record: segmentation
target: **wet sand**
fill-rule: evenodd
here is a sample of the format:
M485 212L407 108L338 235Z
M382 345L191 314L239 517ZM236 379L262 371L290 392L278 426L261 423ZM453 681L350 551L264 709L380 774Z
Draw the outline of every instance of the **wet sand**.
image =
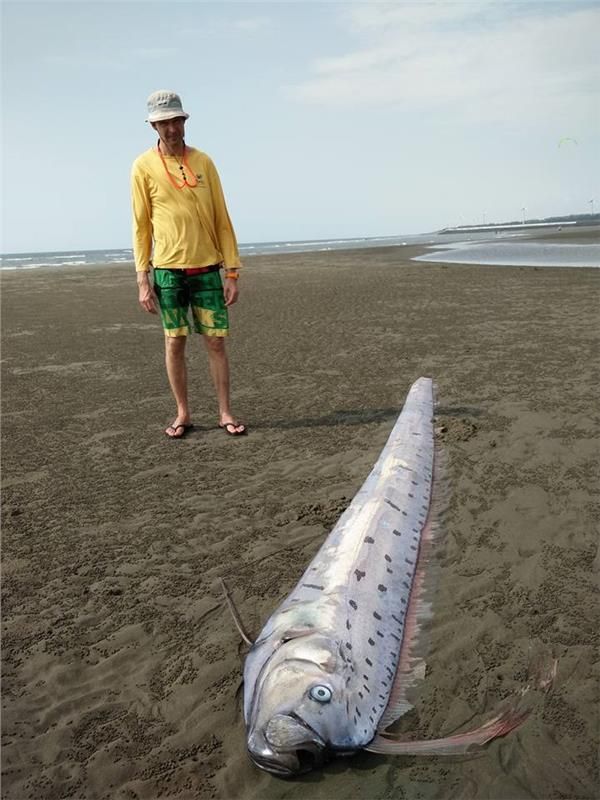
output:
M599 270L453 266L411 262L413 247L247 258L230 346L235 411L250 425L250 436L234 440L216 429L216 410L201 341L190 342L190 380L196 430L181 442L168 441L161 431L174 415L164 372L160 323L138 309L131 266L16 272L3 276L3 797L9 800L76 797L133 800L161 798L282 798L572 799L598 796L598 419ZM492 743L478 759L392 758L361 754L289 783L255 769L247 758L241 709L241 671L245 651L221 598L218 579L225 576L250 630L255 634L293 585L374 464L414 379L431 374L438 384L438 416L452 490L431 624L427 676L406 726L418 736L437 737L477 723L501 700L524 686L532 652L554 652L559 662L556 687L519 731Z

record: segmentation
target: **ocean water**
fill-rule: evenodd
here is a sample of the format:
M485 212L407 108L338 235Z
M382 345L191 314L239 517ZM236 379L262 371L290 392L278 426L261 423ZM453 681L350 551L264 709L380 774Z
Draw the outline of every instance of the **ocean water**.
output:
M322 251L391 245L433 243L437 241L436 233L422 235L343 238L331 239L248 243L239 245L240 255L244 256L283 253ZM0 269L5 270L30 269L66 266L83 266L92 264L133 263L133 251L129 249L103 249L93 250L18 253L3 254L0 258Z
M518 241L527 234L515 233L496 233L492 241L489 232L463 234L458 242L455 234L440 234L432 232L420 234L290 241L244 243L239 246L241 256L284 253L319 252L385 246L420 245L428 246L433 251L415 260L456 263L507 264L539 266L600 266L600 245L550 244ZM24 270L117 263L133 263L133 253L131 249L106 249L99 250L9 253L0 255L0 270Z
M131 249L91 250L69 251L39 252L9 253L0 256L0 270L23 270L52 267L79 266L94 264L123 263L132 262L133 257Z
M545 267L600 267L600 244L582 244L551 242L507 242L490 241L481 243L467 242L436 245L430 248L431 251L412 260L439 263L497 265Z

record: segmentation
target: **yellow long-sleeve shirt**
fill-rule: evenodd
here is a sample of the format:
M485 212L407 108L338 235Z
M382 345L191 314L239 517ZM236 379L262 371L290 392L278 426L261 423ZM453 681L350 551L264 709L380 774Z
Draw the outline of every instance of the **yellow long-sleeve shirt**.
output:
M164 156L164 166L157 148L152 148L137 158L132 166L131 185L133 216L133 245L136 271L148 271L151 267L176 268L191 268L220 264L233 268L241 267L235 233L226 206L220 180L215 166L209 156L199 150L186 146L186 161L192 169L197 182L195 187L176 188L165 171L165 164L176 185L181 185L182 179L178 163L174 156ZM188 175L188 181L194 183L193 176ZM187 175L189 170L183 165Z

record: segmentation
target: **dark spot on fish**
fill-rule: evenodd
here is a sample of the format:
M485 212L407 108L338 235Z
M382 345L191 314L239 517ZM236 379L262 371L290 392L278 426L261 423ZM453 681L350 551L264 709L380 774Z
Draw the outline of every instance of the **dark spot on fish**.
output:
M377 710L375 705L374 707L373 705L372 709L373 713L376 713Z
M412 532L418 534L419 532L420 531L416 528L412 528Z
M393 574L393 570L388 567L386 570L388 574Z
M371 544L374 543L374 539L372 537L368 536L366 538L365 536L364 542L367 543Z
M406 511L402 510L404 511L401 512L403 516L407 516L408 515Z
M363 679L368 681L369 679L369 677L365 674L362 675Z
M387 588L385 585L381 584L378 585L378 590L381 592L387 592Z
M379 613L375 611L373 613L374 618L378 620L380 620L382 619L381 615L377 614Z
M401 532L396 529L393 529L393 534L397 536L401 536L402 535Z
M386 700L386 697L384 695L380 694L378 697L383 700Z
M397 623L402 624L402 622L398 617L393 614L391 616Z
M385 707L385 704L381 703L383 704L379 704L379 708L382 709Z
M400 598L400 601L402 604L406 604L406 599L404 598Z
M306 588L309 588L317 590L323 590L324 587L320 585L311 584L307 583L305 583L301 585Z
M418 486L418 482L413 480L411 480L412 485L417 486Z
M414 551L418 550L416 549L418 548L414 545L410 545L410 549Z
M409 492L408 495L409 498L414 498L414 494L413 494Z
M365 685L363 685L363 687L367 693L370 693L370 689Z
M384 638L384 634L381 631L377 630L376 632L379 637Z
M408 589L410 588L409 584L403 580L402 585Z
M390 563L392 562L392 558L388 555L390 554L385 554L384 558L385 558L386 561Z
M357 724L357 719L356 714L353 718L354 723L355 727Z
M365 578L366 573L357 569L356 569L354 574L355 574L357 581L360 581L364 576Z
M357 609L357 605L355 601L350 599L349 604L355 611Z
M409 578L411 578L412 574L409 570L407 573L406 571L406 576Z
M388 499L386 497L385 501L387 504L395 510L400 512L401 510L400 508L393 503Z
M362 716L357 706L355 709L356 713L356 715L360 718Z
M373 646L375 645L375 641L369 637L368 642L371 646Z
M396 640L396 641L401 642L401 640L396 634L392 633L390 633L390 636Z
M374 724L374 721L372 716L370 714L369 719L372 724Z
M411 560L407 558L405 558L405 562L410 565L414 565L414 561Z
M387 681L382 680L382 685L386 687L389 685Z
M346 642L345 644L346 648L351 650L352 648L352 646L350 642Z
M365 658L366 663L370 666L374 666L373 665L372 661L368 658Z
M350 620L346 620L346 626L347 630L349 630L351 629L351 625L349 621Z
M359 691L358 694L361 699L365 698L364 697L362 693L362 692Z

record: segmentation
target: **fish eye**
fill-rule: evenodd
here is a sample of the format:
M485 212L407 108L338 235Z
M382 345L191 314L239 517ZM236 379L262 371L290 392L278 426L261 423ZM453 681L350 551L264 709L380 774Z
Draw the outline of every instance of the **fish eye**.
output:
M309 693L311 698L321 703L328 703L332 697L332 693L331 689L327 686L323 685L318 685L311 688Z

